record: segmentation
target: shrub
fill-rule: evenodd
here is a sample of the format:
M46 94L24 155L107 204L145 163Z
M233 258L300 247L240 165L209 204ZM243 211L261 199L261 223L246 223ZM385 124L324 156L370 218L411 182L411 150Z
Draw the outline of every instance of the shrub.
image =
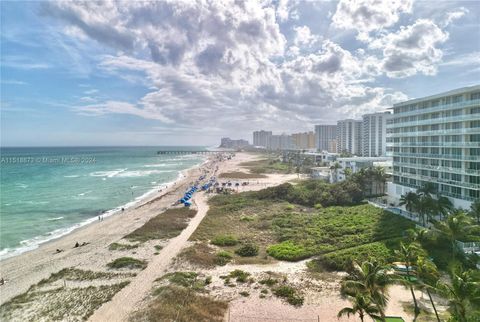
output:
M285 241L281 243L267 247L267 253L271 256L279 260L296 261L309 257L311 254L302 246L298 245L291 241Z
M234 278L236 278L236 281L241 283L245 283L250 275L250 273L238 269L231 272L230 271L229 277Z
M284 299L290 304L295 306L299 306L303 305L304 299L302 296L298 295L296 290L292 287L287 285L283 285L273 290L273 292L276 296Z
M259 250L259 248L257 245L250 243L246 243L248 244L245 244L236 250L235 251L236 254L243 257L252 257L257 255Z
M147 266L147 262L146 261L133 258L129 257L120 257L122 258L118 258L111 262L107 264L108 267L114 269L124 268L135 269L143 269Z
M246 297L247 297L251 294L247 293L249 292L243 291L238 293L241 294L239 295Z
M329 253L322 256L318 259L318 263L327 269L332 270L346 270L350 267L352 262L355 261L360 263L365 261L374 259L379 262L388 263L394 260L393 249L398 247L399 239L393 239L380 242L376 242L340 250Z
M222 266L226 265L229 261L230 262L233 257L234 256L230 253L226 251L221 251L216 254L216 264Z
M277 280L270 277L269 278L260 280L259 283L263 285L266 285L270 287L274 285L279 282Z
M218 235L220 236L216 236L211 242L213 244L219 246L233 246L237 244L238 244L238 240L235 236L229 235Z

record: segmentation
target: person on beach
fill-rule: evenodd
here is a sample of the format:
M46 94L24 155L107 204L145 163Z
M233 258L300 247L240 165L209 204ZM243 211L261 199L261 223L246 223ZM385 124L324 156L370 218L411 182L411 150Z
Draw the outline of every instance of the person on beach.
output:
M75 248L79 247L80 245L77 241L74 247Z

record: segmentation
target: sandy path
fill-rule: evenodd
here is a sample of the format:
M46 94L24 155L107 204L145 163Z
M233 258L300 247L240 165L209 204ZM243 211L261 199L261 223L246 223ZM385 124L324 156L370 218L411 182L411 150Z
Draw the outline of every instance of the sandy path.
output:
M188 227L184 229L180 235L170 240L157 256L149 263L147 268L139 273L132 281L129 285L116 294L111 300L103 305L90 317L89 321L97 321L101 322L108 321L127 321L129 314L133 311L137 304L141 302L143 298L148 295L155 279L163 275L166 271L172 259L177 256L189 238L196 229L207 213L208 208L205 193L200 193L193 197L198 210L196 215L189 223Z

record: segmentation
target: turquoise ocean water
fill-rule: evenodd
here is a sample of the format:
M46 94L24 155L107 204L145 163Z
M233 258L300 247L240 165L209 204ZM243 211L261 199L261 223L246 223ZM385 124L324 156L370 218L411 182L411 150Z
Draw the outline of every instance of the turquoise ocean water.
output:
M202 163L204 157L197 155L157 155L157 151L164 149L198 150L198 147L65 147L60 148L0 148L0 260L37 247L41 243L64 235L76 228L96 220L103 211L106 216L114 213L123 207L127 207L179 178L181 171Z

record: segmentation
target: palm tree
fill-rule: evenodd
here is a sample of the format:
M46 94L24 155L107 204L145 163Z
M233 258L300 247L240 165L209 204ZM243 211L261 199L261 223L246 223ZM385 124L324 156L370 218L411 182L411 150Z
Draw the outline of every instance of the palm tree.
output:
M401 196L400 200L400 204L401 206L405 205L405 209L410 212L414 212L415 211L418 204L419 196L414 192L411 191Z
M478 305L480 300L480 280L473 270L464 271L459 267L451 272L451 284L438 282L437 287L443 296L444 295L448 299L451 312L456 321L463 322L468 322L469 320L468 315L473 306Z
M420 244L424 243L427 239L430 232L428 229L422 228L414 228L416 229L411 229L407 230L408 238L410 242L415 242Z
M426 291L430 301L438 322L440 322L440 320L435 304L431 295L430 290L436 290L435 286L439 279L439 274L436 265L429 259L425 257L419 257L416 261L419 286L421 289Z
M369 296L364 295L358 292L355 296L350 296L350 300L352 304L352 307L346 307L340 310L337 315L338 319L344 315L348 316L358 314L362 322L364 321L365 314L369 316L374 320L380 318L378 315L379 311L375 304L372 301Z
M376 189L376 194L378 194L378 186L382 187L380 189L382 196L385 192L385 184L388 177L388 176L385 171L385 168L377 166L372 168L373 180L374 178Z
M423 226L426 227L427 219L428 217L428 221L431 221L432 217L435 213L436 206L436 202L431 196L427 194L428 195L421 195L417 201L416 210L422 219Z
M471 205L469 214L473 217L476 218L477 224L479 224L480 226L480 199L478 199L471 204Z
M426 182L421 188L417 189L417 193L421 196L430 196L436 193L437 191L437 190L434 184L430 182Z
M460 211L460 212L455 213L448 216L445 221L439 222L437 225L437 229L445 235L450 242L452 246L452 256L455 257L456 244L456 240L457 240L465 235L471 224L471 220L465 213Z
M386 305L388 301L387 286L393 283L393 280L391 276L387 274L387 267L376 262L370 262L366 261L360 265L354 261L352 270L342 283L342 292L347 295L354 296L359 293L368 296L377 307L379 313L382 319L384 319Z
M436 210L441 216L441 218L442 220L448 216L448 215L453 209L454 208L452 203L448 197L442 196L439 195L436 201Z
M402 242L399 249L395 251L395 255L397 259L405 264L406 270L406 275L407 279L403 283L409 286L413 300L414 304L414 320L415 322L420 312L413 286L413 278L415 274L413 270L413 266L416 265L418 257L425 254L424 250L423 250L419 244L413 243L406 245Z

